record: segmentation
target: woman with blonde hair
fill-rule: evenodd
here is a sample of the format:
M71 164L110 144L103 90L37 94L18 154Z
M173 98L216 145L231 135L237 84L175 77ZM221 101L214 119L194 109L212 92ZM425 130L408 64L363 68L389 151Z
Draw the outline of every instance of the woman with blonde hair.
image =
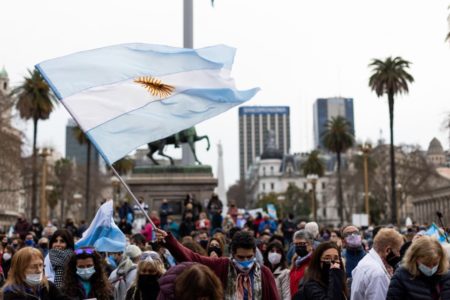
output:
M390 300L405 299L411 300L418 299L430 299L434 300L443 299L450 299L450 276L448 269L449 264L446 252L440 243L433 237L424 236L419 239L414 241L406 253L401 266L395 273L391 280L386 299Z
M156 300L158 296L160 288L158 281L161 276L166 272L163 261L157 252L151 251L145 251L141 256L141 260L138 264L137 269L137 275L133 284L129 289L126 296L126 300Z
M2 290L4 300L26 300L30 299L51 300L61 300L65 298L54 284L48 281L44 275L44 260L42 254L38 249L30 247L25 247L16 252L12 259L11 266L8 277Z

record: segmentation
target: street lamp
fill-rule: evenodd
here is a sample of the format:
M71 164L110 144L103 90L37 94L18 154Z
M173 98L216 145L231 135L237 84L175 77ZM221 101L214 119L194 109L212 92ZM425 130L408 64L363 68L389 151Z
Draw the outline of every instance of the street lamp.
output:
M47 200L46 196L47 178L47 157L51 155L52 151L52 150L44 147L39 154L42 158L42 167L41 184L40 205L40 219L42 224L46 224L47 222Z
M113 199L115 203L118 199L120 195L119 194L120 181L116 176L112 176L110 179L113 189Z
M369 196L369 192L368 171L368 158L370 153L372 149L372 147L370 143L364 143L364 144L360 146L361 151L363 156L364 168L364 181L365 201L365 211L368 217L369 222L370 224L370 217Z
M312 186L312 202L313 216L313 220L317 222L317 211L316 192L316 186L319 176L316 174L310 174L306 176L309 183L310 182Z

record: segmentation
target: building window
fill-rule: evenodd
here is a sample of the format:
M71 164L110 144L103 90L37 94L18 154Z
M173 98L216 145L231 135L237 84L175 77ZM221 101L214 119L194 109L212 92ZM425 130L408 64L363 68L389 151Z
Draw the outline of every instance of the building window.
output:
M326 186L325 182L322 182L321 186L322 184L322 190L325 190Z
M273 192L274 188L274 183L271 183L271 189Z
M307 190L307 183L303 183L303 189L306 190Z
M265 173L265 167L262 168L263 176L267 175Z
M270 168L271 175L275 174L274 173L274 168L272 165Z
M327 217L327 213L326 208L323 208L323 217L327 218L325 217Z
M265 183L262 183L262 189L264 192L265 188Z

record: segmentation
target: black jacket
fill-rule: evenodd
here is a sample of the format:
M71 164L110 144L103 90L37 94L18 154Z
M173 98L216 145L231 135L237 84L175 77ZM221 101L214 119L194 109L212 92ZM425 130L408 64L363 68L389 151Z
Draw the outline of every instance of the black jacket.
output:
M15 291L14 289L7 287L3 294L3 300L67 300L67 299L52 282L48 282L49 288L42 288L39 295L33 295L32 293L28 293L24 291Z
M443 300L450 299L450 273L443 275L435 275L428 277L422 274L414 278L405 268L401 267L397 269L397 270L391 280L387 295L387 300L399 300L403 299L412 300L433 300L432 294L440 294L440 298L437 298Z
M300 287L296 294L293 296L293 300L344 300L346 299L343 292L344 288L344 285L342 277L344 276L343 271L338 269L330 269L328 287L326 287L314 280L307 280L304 285Z

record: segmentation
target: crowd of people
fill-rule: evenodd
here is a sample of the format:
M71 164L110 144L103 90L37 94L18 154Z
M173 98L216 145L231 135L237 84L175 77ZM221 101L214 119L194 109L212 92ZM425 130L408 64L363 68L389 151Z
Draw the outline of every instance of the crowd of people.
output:
M414 225L403 228L384 226L361 228L350 224L339 228L296 219L292 214L278 221L264 212L253 215L239 210L233 203L228 208L226 217L222 218L224 206L215 194L204 207L191 195L187 195L180 218L175 217L167 200L163 201L160 210L150 212L151 223L140 220L137 233L135 223L140 211L125 203L117 209L117 225L127 236L127 245L122 252L101 252L92 247L75 248L75 244L85 227L76 227L71 219L59 228L50 223L44 229L36 219L29 225L23 216L18 219L13 232L2 236L0 257L3 299L94 299L103 300L184 299L194 300L235 299L239 300L266 299L338 300L342 299L363 300L431 299L450 299L449 245L427 234L425 226ZM149 208L142 200L140 205L144 210Z

